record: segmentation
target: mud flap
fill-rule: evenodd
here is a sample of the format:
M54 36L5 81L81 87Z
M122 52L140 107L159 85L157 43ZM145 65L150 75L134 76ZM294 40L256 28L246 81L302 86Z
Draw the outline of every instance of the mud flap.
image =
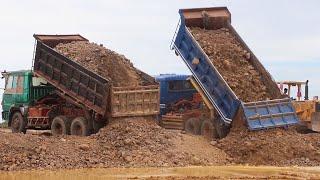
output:
M311 128L313 131L320 132L320 112L314 112L313 114L312 112L311 121Z

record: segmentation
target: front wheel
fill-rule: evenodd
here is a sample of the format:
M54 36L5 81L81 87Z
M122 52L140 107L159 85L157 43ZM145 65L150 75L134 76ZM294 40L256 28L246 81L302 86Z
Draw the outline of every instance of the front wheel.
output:
M88 136L89 134L89 129L87 120L83 117L78 117L74 119L71 124L71 135L82 136Z
M11 126L12 133L26 133L26 122L23 118L22 114L19 112L15 112L12 117Z

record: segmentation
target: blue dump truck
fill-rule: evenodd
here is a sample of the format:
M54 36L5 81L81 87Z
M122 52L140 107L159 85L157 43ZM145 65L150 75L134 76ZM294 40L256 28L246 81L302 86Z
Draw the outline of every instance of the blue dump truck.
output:
M192 73L191 81L194 86L201 95L204 102L210 110L210 120L213 125L216 132L220 138L225 137L228 133L233 122L239 119L247 125L250 130L258 130L278 127L282 127L298 123L298 119L291 101L289 98L276 98L269 100L254 102L244 102L240 100L231 88L200 45L188 29L192 27L204 28L213 30L222 28L226 28L233 34L244 49L252 55L248 60L259 73L268 90L275 92L279 91L276 83L268 72L263 66L231 25L231 14L226 7L215 7L213 8L183 9L179 10L180 17L180 21L173 40L172 47L176 54L180 56Z
M202 135L209 139L215 138L216 136L213 131L212 124L208 115L208 110L204 104L203 99L194 87L190 81L191 75L162 74L155 77L160 86L160 112L159 124L166 129L183 130L196 135Z
M155 80L159 83L160 87L160 115L163 115L169 112L170 112L171 106L181 100L191 100L193 96L197 91L196 90L193 86L188 79L191 75L188 75L166 74L161 74L157 76L156 75Z

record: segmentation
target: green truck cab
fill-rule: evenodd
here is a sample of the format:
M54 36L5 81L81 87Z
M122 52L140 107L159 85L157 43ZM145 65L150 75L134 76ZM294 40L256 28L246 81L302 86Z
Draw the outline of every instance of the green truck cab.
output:
M38 77L34 76L31 70L20 70L22 71L2 72L2 75L5 80L5 87L1 103L2 107L2 119L8 122L8 125L11 127L13 119L18 119L23 117L25 123L28 115L28 107L33 106L36 101L41 98L47 95L55 89L54 87L50 85L44 80Z
M21 132L25 133L27 129L51 129L52 135L73 135L86 136L97 132L110 121L127 117L153 117L158 115L159 111L159 86L152 77L139 70L139 75L144 81L143 85L133 87L129 86L113 87L110 79L102 77L55 50L55 46L61 43L69 43L75 41L89 41L80 35L33 35L36 40L33 65L33 70L25 71L3 72L2 74L6 82L2 103L3 111L3 119L7 121L13 132Z

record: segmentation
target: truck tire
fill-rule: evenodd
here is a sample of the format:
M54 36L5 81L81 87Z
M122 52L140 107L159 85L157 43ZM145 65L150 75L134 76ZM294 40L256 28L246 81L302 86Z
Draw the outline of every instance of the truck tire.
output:
M93 132L96 133L108 123L105 121L97 121L93 120Z
M15 112L12 116L11 123L11 127L12 133L24 133L25 135L26 131L26 126L27 124L22 115L20 112Z
M87 120L83 117L78 117L74 119L71 124L71 135L82 136L88 136L89 134L89 129Z
M205 137L206 139L210 140L215 139L219 137L216 129L213 124L210 120L207 119L203 121L201 127L201 135Z
M230 130L230 126L224 123L224 121L220 118L222 117L218 117L213 120L214 124L218 137L219 138L221 139L227 136Z
M184 128L186 132L196 135L199 135L200 133L200 128L201 124L199 120L200 119L194 118L190 118L186 120L185 123Z
M51 124L51 131L52 135L57 136L62 135L66 135L70 134L70 121L67 117L63 116L58 116L54 118Z

